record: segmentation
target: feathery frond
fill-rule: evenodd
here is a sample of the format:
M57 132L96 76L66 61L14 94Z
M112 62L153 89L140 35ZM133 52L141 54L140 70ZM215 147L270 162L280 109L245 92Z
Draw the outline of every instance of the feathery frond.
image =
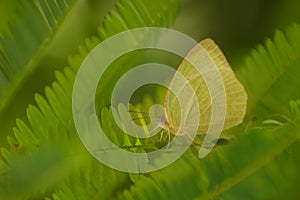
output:
M113 187L117 190L118 186L118 179L112 180L109 173L119 178L118 173L112 169L107 169L99 163L88 156L79 142L73 122L71 105L72 89L76 73L80 65L89 52L102 40L109 36L139 25L136 21L144 20L143 26L168 26L174 18L178 8L179 1L175 0L156 1L154 2L134 0L126 0L117 4L116 10L108 14L104 22L104 27L100 29L100 35L86 40L86 44L79 48L79 54L69 59L70 67L65 68L63 72L56 72L57 81L54 82L51 87L45 87L45 98L38 94L35 97L38 108L34 106L29 106L27 112L29 124L17 119L17 126L14 130L15 137L9 137L8 141L11 147L10 151L3 148L1 150L4 160L1 164L1 184L7 180L12 185L17 185L23 189L17 194L13 193L9 188L6 192L4 188L0 194L1 198L26 198L34 196L45 196L49 190L49 188L53 188L55 183L59 182L64 178L71 174L70 181L75 180L77 184L81 180L80 176L88 180L99 172L93 171L93 175L87 173L92 170L88 168L86 173L81 172L75 173L71 163L75 163L80 166L86 166L90 167L94 166L98 170L103 170L104 180L96 180L96 188L90 196L97 196L102 185L107 185L106 189ZM65 150L58 155L58 158L70 156L71 158L62 164L64 170L52 181L48 182L44 180L41 184L42 187L34 187L31 181L36 175L30 172L23 182L19 183L14 179L9 179L17 175L11 169L16 166L14 160L19 161L18 165L27 159L32 159L35 161L27 165L26 169L32 170L35 169L31 164L41 161L44 156L31 157L36 154L42 154L41 150L44 146L51 145L55 148L56 143L60 146L64 146ZM57 13L52 15L52 11L46 9L46 4L43 4L44 12L49 27L55 26L56 20ZM58 171L57 166L61 166L60 159L54 159L52 163L48 165L42 166L39 170L43 176L53 171L49 170L53 165ZM91 161L81 162L81 155ZM72 192L76 194L69 182L66 182ZM121 26L119 22L126 22L128 26ZM125 174L125 181L130 182L128 175ZM107 184L105 176L112 182ZM106 191L104 189L100 196L104 195ZM50 152L50 154L55 157L55 152ZM17 168L17 172L21 174L20 168ZM59 183L55 186L59 190ZM75 184L76 191L80 192ZM98 178L103 178L99 173ZM49 4L47 8L52 8ZM18 159L21 155L21 161ZM106 86L109 87L109 82Z
M289 114L287 101L300 98L300 94L298 89L300 85L299 79L300 73L300 27L297 23L288 28L285 34L280 31L277 31L273 41L269 39L266 40L265 47L259 45L257 49L252 52L251 56L246 59L245 66L241 67L237 73L238 77L242 82L244 84L249 96L248 107L248 116L259 116L266 119L270 114L280 113L285 115Z

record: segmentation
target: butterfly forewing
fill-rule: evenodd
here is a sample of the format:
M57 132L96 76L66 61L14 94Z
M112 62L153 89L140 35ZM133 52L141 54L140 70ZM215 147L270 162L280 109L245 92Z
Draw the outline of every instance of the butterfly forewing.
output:
M217 45L210 39L206 39L198 43L203 48L193 48L186 57L194 63L201 66L201 75L197 69L187 61L183 60L173 78L171 82L165 98L165 107L166 117L169 125L172 126L173 132L178 130L180 125L181 119L182 118L187 129L191 126L198 126L198 134L205 134L210 124L211 118L211 102L212 100L207 86L202 75L203 75L207 78L214 80L217 76L216 71L212 70L209 64L212 60L218 68L218 70L223 80L226 96L227 105L213 105L216 106L226 106L226 116L223 129L228 129L242 122L246 111L247 95L242 84L238 80L235 75L225 57ZM184 97L185 106L181 110L178 98L171 92L174 88L178 89L182 89L179 94ZM191 85L197 98L194 97L190 92L186 92L186 89ZM195 123L197 116L199 113L195 112L197 105L200 111L200 120L199 123ZM180 74L184 76L188 81L188 83L184 82L179 78Z

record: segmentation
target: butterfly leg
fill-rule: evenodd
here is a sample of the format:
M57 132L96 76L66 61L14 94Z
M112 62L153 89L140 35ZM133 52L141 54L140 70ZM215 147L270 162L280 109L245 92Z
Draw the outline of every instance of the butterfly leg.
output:
M160 136L160 141L164 140L163 139L164 132L162 130ZM170 141L170 131L168 129L167 136L169 140L167 141Z
M163 130L161 130L160 137L160 141L162 141L163 134Z
M168 149L170 144L171 138L170 128L169 130L168 128L168 134L167 132L168 136L168 140L167 149Z
M171 136L170 129L167 130L168 143L167 148L169 148L169 145L171 140ZM163 131L161 131L160 137L160 141L162 141L163 137Z
M151 135L155 130L159 128L158 126L154 128L155 129L150 130Z

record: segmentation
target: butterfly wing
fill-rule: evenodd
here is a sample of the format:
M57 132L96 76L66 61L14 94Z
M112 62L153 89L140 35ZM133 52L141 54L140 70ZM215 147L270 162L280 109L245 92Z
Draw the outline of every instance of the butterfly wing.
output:
M182 88L180 95L186 96L186 100L190 106L185 108L182 113L183 116L180 116L180 106L177 98L169 89L165 98L165 109L167 121L173 128L174 131L179 129L181 117L189 120L185 122L185 126L199 126L197 134L205 134L210 124L211 116L211 99L209 91L205 82L201 75L196 68L187 61L183 60L173 78L169 87L172 88ZM199 48L194 48L188 53L187 58L193 62L199 64L203 67L209 66L209 62L213 61L218 68L218 70L223 80L225 89L227 103L226 104L226 116L223 129L225 130L237 125L242 122L246 112L247 98L247 94L243 86L236 77L229 64L219 47L214 42L212 39L206 39L197 44L202 47L203 51L199 51ZM184 94L188 85L179 81L179 73L181 73L188 81L194 90L197 97L198 101L190 95L189 96ZM199 124L192 121L199 114L194 112L196 103L200 110L200 121ZM210 77L207 78L214 78L214 73L208 73ZM215 105L218 106L225 106L223 105Z

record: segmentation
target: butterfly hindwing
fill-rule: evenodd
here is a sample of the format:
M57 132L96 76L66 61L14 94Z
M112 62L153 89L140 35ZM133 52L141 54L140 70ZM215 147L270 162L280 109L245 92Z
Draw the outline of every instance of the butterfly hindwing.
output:
M177 97L169 90L168 91L165 98L165 106L168 123L172 125L176 131L179 128L181 117L186 121L185 126L198 126L198 134L205 134L210 124L211 116L211 97L208 88L204 79L195 67L186 60L183 60L173 78L169 87L171 89L178 88L182 89L179 95L182 95L185 103L191 105L185 107L182 111L182 116L180 110L180 105ZM226 105L215 105L218 106L226 106L226 116L223 129L228 129L242 122L246 111L247 95L243 86L236 77L224 55L218 46L210 39L206 39L197 44L200 45L193 48L186 57L187 58L201 67L201 73L213 81L217 75L215 71L210 69L212 61L216 65L221 76L222 77L226 95ZM198 113L193 112L197 105L200 110L200 122L196 123L192 120L197 118ZM184 91L191 86L193 87L197 100L190 93ZM188 80L189 86L179 78L179 73L183 75Z

